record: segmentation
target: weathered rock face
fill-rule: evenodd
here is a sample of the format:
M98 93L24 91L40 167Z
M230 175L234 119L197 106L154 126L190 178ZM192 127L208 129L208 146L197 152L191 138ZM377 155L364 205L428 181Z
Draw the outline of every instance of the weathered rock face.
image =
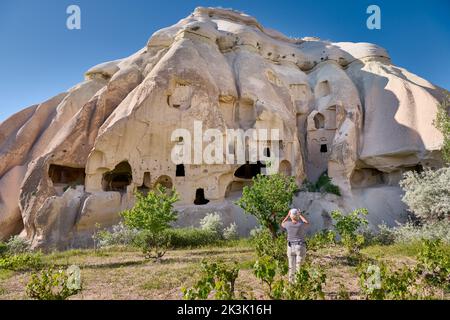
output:
M401 203L398 181L403 171L440 165L439 148L443 138L432 124L442 91L428 82L392 64L386 50L370 43L331 43L312 38L292 39L262 27L254 18L237 12L221 9L197 8L193 14L174 25L156 32L144 48L127 58L102 64L87 70L85 82L45 102L25 109L0 124L0 240L20 232L37 247L80 245L88 239L96 223L106 226L119 222L118 212L133 205L133 190L147 191L159 183L177 189L181 196L179 204L181 224L194 224L208 211L223 211L225 219L239 221L241 233L246 233L255 220L244 218L240 210L231 201L261 168L259 164L174 164L171 155L175 145L188 142L171 140L174 129L185 128L193 132L194 121L201 121L203 130L249 129L254 128L276 129L280 131L280 171L295 176L300 184L306 178L315 181L325 170L342 191L342 197L302 194L295 199L295 204L309 211L318 228L330 223L326 211L336 208L368 207L373 224L383 221L390 223L405 216L405 209Z

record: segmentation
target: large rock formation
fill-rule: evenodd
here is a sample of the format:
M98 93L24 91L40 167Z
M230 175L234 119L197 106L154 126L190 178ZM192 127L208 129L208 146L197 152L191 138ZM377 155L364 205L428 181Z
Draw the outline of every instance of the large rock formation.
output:
M84 82L49 100L21 111L0 124L0 240L19 233L30 239L35 247L83 245L88 240L96 223L107 226L117 223L120 211L134 204L133 190L147 191L158 183L175 187L180 194L180 224L195 224L206 212L221 211L227 221L237 220L242 234L254 225L232 202L253 175L261 170L261 164L174 164L170 155L176 144L183 145L185 140L171 141L172 132L179 128L193 129L195 121L202 121L203 130L214 128L221 130L259 128L280 129L280 171L295 176L300 184L305 178L315 180L325 171L341 189L342 197L310 193L300 194L294 203L307 210L318 229L330 222L327 212L334 208L368 207L372 224L404 219L405 209L401 203L398 181L403 171L440 165L439 148L443 138L432 125L441 90L425 80L393 65L385 49L369 43L333 43L313 38L293 39L263 27L254 18L235 11L199 7L190 16L169 27L154 33L144 48L127 58L101 64L86 71Z

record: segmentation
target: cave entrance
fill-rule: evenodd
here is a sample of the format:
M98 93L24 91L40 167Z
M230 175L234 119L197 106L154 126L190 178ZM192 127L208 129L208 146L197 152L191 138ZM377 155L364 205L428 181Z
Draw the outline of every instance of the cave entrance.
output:
M320 148L320 152L323 153L327 153L328 151L327 144L321 144Z
M85 168L77 168L65 166L51 164L49 168L48 174L54 185L84 185L85 181Z
M266 166L259 161L255 164L250 164L248 163L243 165L236 170L234 174L235 177L243 179L251 179L257 176L255 175L261 174L261 168L266 168L264 167Z
M195 205L204 205L210 202L209 201L209 200L205 198L204 189L202 188L198 188L196 191L196 196L194 202Z
M125 161L120 163L111 171L104 174L102 184L104 191L113 191L126 192L127 186L131 184L132 180L132 171L131 167L127 161Z
M150 172L145 172L144 175L143 184L139 187L138 188L138 192L139 192L146 196L150 190L151 186L151 177Z
M313 118L316 130L317 129L323 129L325 126L325 118L321 113L317 113Z
M176 177L184 177L185 175L185 168L184 164L179 164L177 165L176 166Z

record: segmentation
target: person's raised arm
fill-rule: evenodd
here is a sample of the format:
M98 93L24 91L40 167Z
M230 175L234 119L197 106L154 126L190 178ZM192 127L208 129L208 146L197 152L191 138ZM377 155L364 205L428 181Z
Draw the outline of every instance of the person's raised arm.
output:
M284 223L288 220L290 216L289 211L286 217L285 217L281 223L281 225L284 229Z
M299 215L300 219L304 222L302 223L309 224L308 220L303 216L304 215L300 213Z

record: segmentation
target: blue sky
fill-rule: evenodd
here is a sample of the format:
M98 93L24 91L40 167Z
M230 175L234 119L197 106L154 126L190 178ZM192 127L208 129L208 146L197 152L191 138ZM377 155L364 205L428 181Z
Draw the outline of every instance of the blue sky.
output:
M93 65L127 56L143 47L152 33L159 29L173 24L193 11L196 6L217 6L240 10L255 17L265 26L295 37L314 36L334 41L374 42L386 48L395 64L405 68L446 89L450 89L450 0L371 1L361 0L324 0L316 1L289 0L265 1L261 0L217 1L168 0L164 1L136 0L69 0L27 0L0 0L0 121L28 106L45 100L68 89L83 79L83 73ZM381 7L382 30L370 30L366 28L366 8L371 4L377 4ZM68 30L66 26L66 8L72 4L80 5L81 10L82 30Z

